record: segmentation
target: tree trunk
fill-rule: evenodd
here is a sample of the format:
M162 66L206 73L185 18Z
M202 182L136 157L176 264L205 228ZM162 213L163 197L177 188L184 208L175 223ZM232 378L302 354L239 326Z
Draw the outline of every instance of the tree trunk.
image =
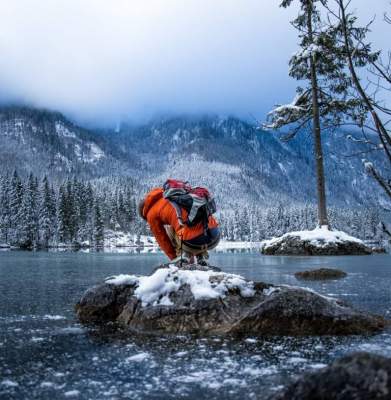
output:
M316 67L316 56L314 53L310 58L310 65L311 79L312 93L313 131L314 149L316 169L318 206L318 226L329 226L327 211L325 185L324 162L321 135L320 116L318 94L319 94ZM312 15L313 5L311 0L308 5L307 26L310 43L313 43L313 36Z

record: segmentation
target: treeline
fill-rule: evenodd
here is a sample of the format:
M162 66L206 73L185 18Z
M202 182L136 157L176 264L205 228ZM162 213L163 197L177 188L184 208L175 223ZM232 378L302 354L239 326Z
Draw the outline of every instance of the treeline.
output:
M53 185L46 177L39 181L33 174L23 180L15 171L12 175L0 177L0 243L23 248L43 248L61 246L84 246L103 247L105 239L110 236L110 231L119 231L136 235L150 234L147 225L137 214L137 200L140 195L135 189L131 180L124 179L107 182L82 181L74 178L69 179L58 185ZM229 211L220 206L218 217L221 226L223 238L230 240L257 241L281 235L290 231L313 229L317 220L316 208L313 204L287 207L281 204L268 208L245 204L238 205L236 211ZM361 239L377 241L389 238L382 216L376 208L364 209L346 209L331 207L329 212L332 228L342 230Z
M136 221L136 200L132 192L132 186L125 184L110 192L99 193L90 182L86 182L75 179L69 179L56 187L45 177L40 181L31 173L28 178L23 180L16 171L10 176L4 176L0 178L0 242L23 248L46 248L52 246L65 245L102 247L104 243L105 229L121 230L127 232L137 232L144 227Z
M229 240L259 241L273 237L278 237L288 232L314 229L317 223L317 216L316 207L313 203L301 206L285 206L279 203L277 206L268 208L260 207L244 207L228 214L222 214L219 219L221 226L223 237ZM362 240L379 241L390 239L390 231L384 222L384 216L375 207L367 208L352 209L336 207L330 207L329 212L330 224L332 229L343 231Z

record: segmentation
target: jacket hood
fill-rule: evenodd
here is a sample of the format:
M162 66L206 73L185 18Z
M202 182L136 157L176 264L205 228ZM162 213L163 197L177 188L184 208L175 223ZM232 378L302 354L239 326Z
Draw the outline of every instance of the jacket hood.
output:
M147 216L149 211L157 201L163 198L163 189L161 188L154 188L146 195L143 204L141 216L145 219L147 219Z

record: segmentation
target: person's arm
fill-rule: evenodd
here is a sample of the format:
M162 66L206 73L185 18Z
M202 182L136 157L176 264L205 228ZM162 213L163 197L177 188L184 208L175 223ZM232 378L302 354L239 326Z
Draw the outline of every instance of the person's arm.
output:
M150 228L158 243L160 247L171 260L176 258L176 251L168 236L163 223L158 214L152 210L148 214L148 218L147 218Z

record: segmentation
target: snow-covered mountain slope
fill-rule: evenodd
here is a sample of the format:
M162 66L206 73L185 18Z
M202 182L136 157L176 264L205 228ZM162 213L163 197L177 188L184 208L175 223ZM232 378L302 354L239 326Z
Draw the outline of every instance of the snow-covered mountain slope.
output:
M97 179L109 186L113 176L130 176L134 182L134 188L141 194L154 185L161 185L166 178L173 177L188 180L193 184L204 185L211 189L225 209L234 209L244 202L249 205L272 206L278 203L291 205L315 201L315 178L313 170L312 144L310 135L304 133L288 143L281 142L275 134L261 131L251 124L235 118L220 118L215 116L191 117L186 116L160 120L136 127L124 127L119 132L86 130L72 123L58 113L14 107L0 110L0 136L2 143L0 151L0 162L3 171L17 169L21 172L33 171L37 175L47 174L53 179L61 179L66 175L75 175L89 179ZM362 150L356 143L346 140L344 134L324 136L328 198L332 204L350 207L364 205L387 204L378 186L365 174L360 157L345 157Z
M37 175L47 174L51 176L60 178L69 175L77 175L86 177L99 176L105 168L109 171L116 167L119 162L106 151L104 140L90 132L72 123L59 113L16 107L0 108L0 138L1 142L0 153L0 165L5 169L16 169L22 173L33 171Z
M250 124L235 118L204 117L200 118L179 117L152 123L138 128L126 129L111 138L118 148L129 154L135 152L143 158L140 184L147 190L150 186L159 184L169 177L177 177L212 188L218 199L226 205L232 205L232 210L243 201L271 207L277 203L290 204L313 202L316 198L313 162L313 147L310 135L304 133L288 143L281 142L275 134L263 131ZM375 182L365 174L360 156L347 157L364 149L348 140L344 134L324 136L328 196L331 203L342 206L388 204Z

